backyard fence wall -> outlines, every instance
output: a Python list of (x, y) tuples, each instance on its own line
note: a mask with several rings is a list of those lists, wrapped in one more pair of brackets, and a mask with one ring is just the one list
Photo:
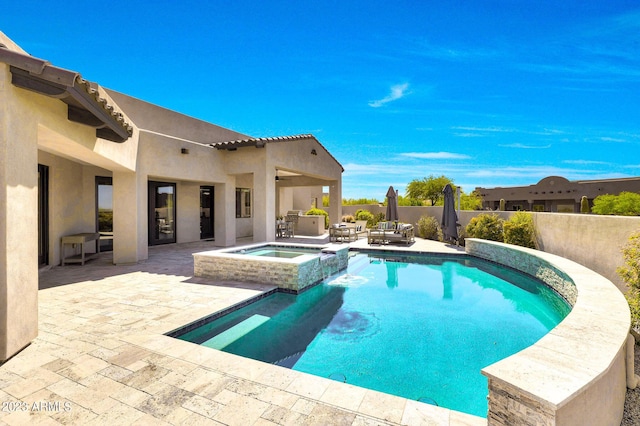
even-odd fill
[[(622, 291), (626, 291), (626, 285), (615, 272), (617, 268), (625, 264), (621, 251), (631, 234), (640, 230), (640, 217), (612, 216), (585, 214), (543, 213), (532, 213), (537, 234), (537, 242), (540, 250), (566, 258), (581, 264), (609, 279)], [(434, 206), (425, 207), (409, 206), (400, 206), (399, 211), (399, 221), (416, 224), (421, 216), (433, 216), (441, 223), (442, 207)], [(474, 216), (484, 213), (494, 213), (507, 220), (516, 212), (508, 211), (459, 211), (459, 222), (464, 228)], [(343, 206), (343, 215), (352, 215), (359, 209), (365, 209), (374, 214), (386, 212), (386, 207), (381, 205), (356, 205), (352, 206)]]

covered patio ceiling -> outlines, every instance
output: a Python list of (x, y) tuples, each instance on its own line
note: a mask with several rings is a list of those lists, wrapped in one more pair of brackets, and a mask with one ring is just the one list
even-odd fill
[(295, 187), (318, 186), (330, 186), (332, 181), (307, 175), (306, 175), (301, 172), (289, 171), (290, 170), (276, 169), (276, 184), (280, 187)]

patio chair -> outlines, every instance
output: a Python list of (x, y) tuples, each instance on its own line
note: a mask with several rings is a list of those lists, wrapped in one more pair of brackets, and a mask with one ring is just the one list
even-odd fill
[(355, 223), (355, 227), (356, 239), (360, 237), (361, 234), (367, 234), (367, 221), (365, 220), (357, 220)]

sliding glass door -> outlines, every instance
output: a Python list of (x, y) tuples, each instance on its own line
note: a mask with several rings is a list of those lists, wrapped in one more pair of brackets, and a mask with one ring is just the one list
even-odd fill
[(149, 245), (156, 245), (176, 242), (176, 184), (172, 183), (149, 181)]
[(48, 186), (49, 170), (48, 166), (38, 164), (38, 262), (39, 266), (48, 265), (49, 249), (49, 190)]
[(209, 239), (214, 238), (214, 218), (213, 214), (214, 208), (214, 186), (200, 186), (200, 239)]

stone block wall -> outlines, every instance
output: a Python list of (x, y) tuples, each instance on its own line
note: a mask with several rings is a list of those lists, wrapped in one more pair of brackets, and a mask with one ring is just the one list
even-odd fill
[(348, 246), (342, 246), (338, 248), (324, 248), (319, 256), (306, 255), (288, 260), (255, 256), (250, 257), (222, 252), (200, 253), (194, 254), (194, 276), (206, 277), (221, 281), (235, 281), (271, 284), (288, 291), (299, 292), (323, 279), (323, 278), (346, 268), (348, 264)]
[(573, 306), (577, 298), (577, 290), (575, 284), (567, 274), (551, 264), (547, 261), (535, 255), (535, 249), (530, 254), (528, 249), (518, 250), (513, 250), (506, 246), (487, 244), (474, 239), (467, 239), (466, 242), (467, 251), (475, 256), (511, 267), (526, 273), (539, 279), (565, 298), (566, 301)]

